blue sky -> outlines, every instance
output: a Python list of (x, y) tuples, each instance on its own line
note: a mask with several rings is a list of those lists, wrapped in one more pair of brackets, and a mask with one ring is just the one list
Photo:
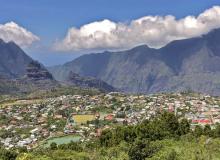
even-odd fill
[(205, 10), (215, 5), (220, 5), (220, 0), (182, 0), (184, 1), (176, 0), (0, 0), (0, 25), (12, 21), (16, 23), (30, 31), (39, 37), (41, 41), (37, 43), (42, 46), (38, 48), (31, 48), (25, 49), (28, 53), (30, 55), (44, 63), (46, 65), (60, 64), (70, 60), (79, 55), (77, 51), (69, 51), (65, 53), (48, 49), (55, 41), (55, 40), (64, 38), (69, 28), (74, 27), (80, 28), (79, 27), (92, 22), (107, 19), (114, 22), (127, 22), (149, 15), (160, 15), (158, 16), (172, 15), (179, 19), (189, 15), (194, 15), (196, 16)]

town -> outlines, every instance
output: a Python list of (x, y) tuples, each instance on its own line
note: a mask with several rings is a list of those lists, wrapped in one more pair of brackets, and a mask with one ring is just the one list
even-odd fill
[[(172, 112), (179, 117), (188, 119), (191, 123), (192, 130), (197, 125), (210, 125), (213, 129), (216, 123), (220, 123), (220, 98), (206, 95), (191, 93), (184, 93), (141, 95), (132, 95), (115, 92), (112, 92), (107, 94), (100, 94), (92, 96), (86, 95), (65, 95), (54, 98), (50, 98), (30, 100), (16, 100), (15, 102), (7, 103), (2, 103), (0, 109), (0, 143), (7, 149), (19, 147), (25, 147), (29, 149), (41, 146), (46, 147), (59, 138), (63, 138), (62, 143), (70, 141), (88, 141), (93, 138), (100, 136), (103, 130), (120, 125), (135, 125), (147, 119), (149, 119), (159, 112), (165, 111)], [(54, 142), (59, 143), (59, 141)]]

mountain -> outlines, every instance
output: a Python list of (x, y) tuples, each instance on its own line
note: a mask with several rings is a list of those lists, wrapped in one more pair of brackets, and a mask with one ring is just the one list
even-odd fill
[(98, 78), (119, 89), (126, 92), (152, 93), (159, 92), (169, 92), (190, 90), (198, 92), (208, 93), (214, 95), (220, 95), (220, 29), (216, 29), (207, 34), (193, 38), (174, 41), (159, 49), (154, 49), (144, 45), (133, 48), (134, 49), (118, 52), (107, 52), (84, 55), (74, 60), (63, 65), (49, 68), (50, 71), (57, 80), (64, 81), (69, 78), (67, 77), (71, 71), (80, 75), (81, 76), (86, 76)]
[(1, 55), (0, 62), (0, 75), (5, 77), (12, 78), (17, 78), (22, 76), (25, 74), (27, 65), (33, 60), (27, 55), (25, 53), (20, 47), (13, 42), (9, 42), (7, 43), (0, 39), (0, 57)]
[(53, 77), (51, 73), (49, 73), (49, 71), (43, 66), (38, 62), (37, 61), (33, 61), (29, 63), (26, 68), (26, 72), (24, 78), (28, 80), (38, 81), (39, 80), (53, 80)]
[(50, 90), (60, 86), (60, 84), (55, 80), (54, 79), (52, 75), (43, 65), (36, 61), (32, 60), (27, 66), (26, 68), (26, 72), (24, 76), (20, 78), (14, 79), (19, 86), (20, 90), (23, 92), (27, 92), (39, 90)]
[(51, 89), (59, 85), (58, 83), (43, 65), (36, 61), (35, 61), (30, 57), (17, 45), (13, 42), (9, 42), (7, 43), (2, 40), (0, 40), (0, 57), (1, 55), (0, 62), (0, 93), (8, 94), (15, 93), (23, 93), (30, 92), (34, 90), (44, 90)]
[(19, 88), (16, 86), (16, 82), (15, 84), (14, 81), (8, 79), (0, 76), (0, 94), (4, 94), (13, 93), (19, 92)]
[(8, 94), (29, 93), (34, 91), (45, 90), (52, 90), (55, 88), (63, 87), (67, 85), (77, 87), (90, 88), (94, 88), (109, 92), (112, 91), (116, 91), (113, 87), (102, 81), (94, 78), (88, 77), (83, 77), (78, 75), (71, 72), (68, 74), (68, 78), (65, 83), (65, 84), (61, 84), (53, 78), (52, 74), (41, 64), (30, 57), (17, 45), (13, 42), (7, 43), (0, 39), (0, 53), (1, 57), (0, 62), (0, 94)]
[(113, 87), (109, 85), (105, 82), (92, 77), (82, 77), (75, 73), (71, 72), (70, 72), (66, 81), (67, 84), (80, 87), (85, 88), (95, 88), (101, 90), (101, 91), (110, 92), (116, 91), (117, 90)]

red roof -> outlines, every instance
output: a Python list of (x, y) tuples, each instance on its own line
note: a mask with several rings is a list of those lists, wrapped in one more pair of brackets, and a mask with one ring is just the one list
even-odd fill
[(114, 116), (110, 114), (111, 115), (107, 115), (105, 118), (105, 120), (113, 120), (113, 118)]
[(195, 119), (197, 120), (192, 120), (193, 123), (203, 123), (208, 124), (212, 122), (208, 119)]

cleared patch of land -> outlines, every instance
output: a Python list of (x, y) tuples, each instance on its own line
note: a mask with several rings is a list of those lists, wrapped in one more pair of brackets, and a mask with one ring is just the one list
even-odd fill
[(13, 100), (7, 101), (0, 103), (1, 108), (2, 107), (9, 106), (19, 105), (23, 105), (38, 104), (40, 103), (44, 100), (40, 99), (31, 99), (29, 100)]
[(83, 124), (87, 122), (87, 121), (91, 121), (95, 119), (95, 115), (90, 114), (82, 115), (78, 114), (80, 115), (73, 115), (73, 118), (77, 125), (78, 124)]

